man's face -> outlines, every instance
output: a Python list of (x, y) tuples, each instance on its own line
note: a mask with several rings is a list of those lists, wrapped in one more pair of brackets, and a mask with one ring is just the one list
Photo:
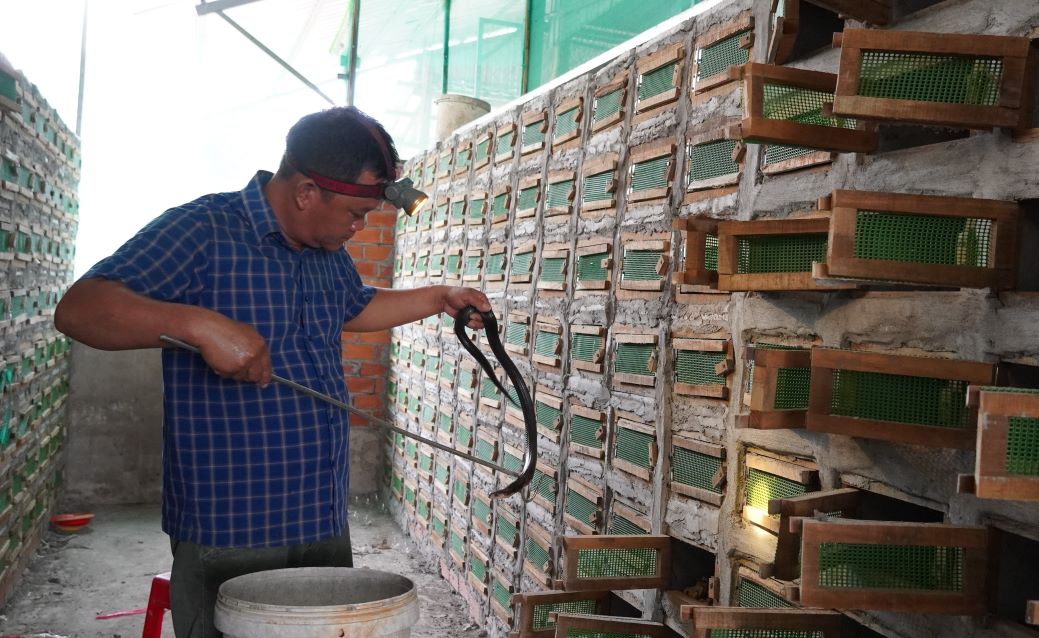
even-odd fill
[[(308, 205), (304, 211), (300, 233), (300, 240), (306, 245), (332, 251), (340, 250), (344, 243), (365, 227), (365, 217), (368, 212), (380, 209), (386, 202), (381, 199), (349, 196), (319, 189), (315, 197), (310, 198)], [(381, 181), (372, 171), (364, 170), (355, 182), (362, 185), (376, 185)]]

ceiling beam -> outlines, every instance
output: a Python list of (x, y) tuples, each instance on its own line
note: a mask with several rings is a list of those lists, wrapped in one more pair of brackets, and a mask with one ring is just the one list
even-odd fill
[(260, 1), (258, 0), (202, 0), (196, 7), (196, 11), (199, 16), (214, 12), (219, 12), (233, 7)]

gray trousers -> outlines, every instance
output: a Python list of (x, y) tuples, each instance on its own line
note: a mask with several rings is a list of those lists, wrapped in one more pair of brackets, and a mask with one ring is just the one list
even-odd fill
[(348, 525), (340, 537), (312, 543), (272, 548), (222, 548), (202, 546), (186, 541), (171, 540), (171, 549), (174, 557), (170, 582), (170, 603), (174, 632), (177, 638), (219, 638), (222, 634), (215, 629), (214, 612), (219, 586), (228, 579), (250, 573), (274, 569), (301, 567), (352, 567), (352, 553)]

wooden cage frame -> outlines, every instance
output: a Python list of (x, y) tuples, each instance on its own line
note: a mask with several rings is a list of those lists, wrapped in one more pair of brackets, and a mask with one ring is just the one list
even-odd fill
[(613, 359), (616, 360), (616, 352), (619, 344), (649, 344), (655, 347), (647, 368), (653, 373), (648, 375), (617, 372), (614, 366), (613, 378), (615, 383), (648, 387), (655, 387), (657, 380), (656, 373), (660, 363), (659, 338), (655, 332), (636, 332), (637, 328), (625, 327), (623, 331), (621, 326), (616, 326), (613, 335)]
[(1008, 435), (1010, 427), (1009, 419), (1017, 417), (1030, 419), (1039, 418), (1039, 393), (1005, 391), (994, 387), (970, 387), (968, 393), (968, 401), (978, 406), (978, 423), (976, 443), (975, 471), (973, 477), (973, 493), (980, 498), (1028, 501), (1039, 501), (1039, 476), (1009, 473), (1007, 466)]
[[(603, 326), (578, 324), (570, 324), (570, 331), (571, 337), (570, 360), (571, 368), (593, 373), (599, 374), (603, 373), (606, 350), (608, 346), (608, 341), (607, 328)], [(596, 336), (602, 339), (602, 343), (593, 358), (591, 362), (575, 358), (572, 343), (574, 334), (583, 334)]]
[(505, 350), (526, 357), (529, 353), (529, 345), (531, 334), (531, 317), (529, 313), (510, 311), (508, 314), (508, 320), (505, 327), (505, 333), (507, 334), (510, 326), (515, 325), (524, 325), (524, 339), (522, 344), (515, 344), (506, 340), (503, 334), (502, 344)]
[(471, 137), (463, 140), (459, 140), (456, 146), (453, 164), (453, 175), (460, 176), (468, 172), (472, 165), (473, 155), (473, 142)]
[[(674, 351), (675, 371), (674, 393), (681, 395), (723, 399), (728, 399), (731, 374), (735, 368), (735, 359), (731, 340), (727, 335), (710, 337), (706, 336), (691, 337), (672, 333), (670, 347)], [(725, 354), (724, 360), (715, 366), (715, 373), (725, 377), (725, 382), (720, 384), (697, 385), (677, 382), (677, 360), (679, 351), (704, 352), (721, 352)]]
[[(535, 490), (532, 498), (533, 502), (537, 503), (547, 511), (554, 514), (558, 500), (559, 490), (559, 477), (558, 468), (543, 462), (539, 461), (536, 464), (536, 470), (545, 476), (551, 478), (554, 484), (550, 490), (556, 495), (553, 501), (548, 501), (540, 494), (540, 490)], [(536, 477), (531, 483), (536, 488), (540, 487), (536, 483)]]
[[(750, 468), (798, 483), (806, 487), (806, 493), (814, 493), (819, 491), (819, 471), (814, 463), (800, 460), (779, 459), (748, 451), (745, 457), (745, 468), (748, 475)], [(767, 509), (762, 510), (746, 503), (746, 485), (740, 499), (743, 504), (741, 510), (743, 519), (771, 532), (778, 535), (780, 521), (771, 517), (770, 513)]]
[[(685, 50), (683, 42), (675, 42), (660, 47), (654, 52), (638, 59), (635, 64), (635, 90), (634, 111), (635, 121), (641, 121), (646, 118), (646, 114), (666, 105), (674, 103), (679, 99), (684, 75), (684, 64)], [(638, 92), (643, 76), (647, 73), (658, 69), (672, 63), (674, 66), (671, 89), (645, 99), (639, 99)]]
[[(537, 264), (537, 245), (533, 242), (524, 242), (513, 247), (512, 256), (509, 272), (508, 280), (510, 284), (519, 283), (529, 284), (533, 278), (533, 273)], [(528, 271), (522, 274), (513, 274), (514, 267), (516, 263), (516, 256), (521, 254), (531, 253), (530, 267)]]
[(811, 351), (811, 379), (809, 405), (806, 424), (809, 430), (856, 437), (876, 439), (905, 444), (970, 449), (975, 446), (977, 406), (968, 406), (967, 427), (961, 428), (903, 423), (891, 421), (831, 415), (830, 406), (833, 390), (833, 371), (841, 369), (853, 371), (963, 381), (971, 384), (990, 385), (994, 378), (994, 365), (971, 361), (920, 357), (815, 347)]
[[(569, 397), (569, 409), (571, 422), (568, 430), (570, 434), (570, 451), (599, 460), (605, 459), (607, 433), (607, 425), (609, 417), (609, 410), (601, 410), (587, 407), (576, 397)], [(573, 442), (572, 420), (575, 415), (599, 422), (599, 428), (596, 437), (600, 442), (599, 448)]]
[[(557, 217), (568, 216), (574, 211), (577, 186), (576, 171), (563, 169), (550, 171), (545, 181), (545, 194), (543, 198), (544, 204), (542, 215), (543, 219), (546, 223), (550, 218)], [(568, 181), (571, 182), (570, 188), (567, 195), (567, 205), (564, 207), (549, 207), (549, 201), (548, 194), (554, 185), (563, 184)]]
[[(462, 273), (464, 265), (464, 250), (460, 248), (446, 248), (444, 254), (444, 277), (446, 282), (456, 282), (461, 281)], [(453, 256), (458, 259), (459, 265), (457, 273), (450, 272), (448, 265), (448, 260)]]
[[(671, 445), (671, 452), (668, 458), (673, 458), (675, 447), (681, 448), (720, 459), (720, 468), (713, 478), (713, 482), (721, 491), (717, 493), (693, 486), (675, 482), (669, 474), (667, 481), (668, 486), (671, 492), (679, 494), (716, 506), (720, 506), (724, 498), (727, 475), (726, 450), (724, 446), (704, 442), (673, 434), (670, 441)], [(670, 466), (673, 468), (673, 461)]]
[[(525, 530), (525, 541), (523, 549), (523, 571), (536, 582), (541, 585), (548, 587), (552, 585), (557, 560), (554, 556), (552, 537), (540, 525), (528, 519)], [(547, 563), (541, 568), (531, 562), (525, 544), (532, 541), (546, 551), (549, 557)]]
[[(451, 405), (443, 403), (438, 410), (436, 438), (438, 442), (448, 446), (453, 446), (454, 436), (454, 420)], [(444, 427), (445, 423), (447, 427)]]
[[(489, 586), (489, 581), (492, 569), (490, 560), (485, 552), (481, 550), (478, 544), (469, 539), (469, 549), (466, 563), (465, 574), (466, 580), (474, 589), (479, 594), (484, 597), (488, 596)], [(484, 568), (484, 580), (480, 580), (472, 572), (470, 567), (474, 558), (483, 564)]]
[[(496, 546), (502, 550), (514, 561), (518, 555), (521, 535), (520, 532), (520, 525), (518, 516), (508, 508), (502, 506), (501, 501), (495, 501), (495, 526), (493, 535)], [(498, 535), (498, 524), (501, 519), (505, 519), (517, 530), (510, 544)]]
[(718, 237), (718, 220), (707, 218), (694, 217), (673, 220), (672, 225), (673, 230), (684, 235), (685, 257), (681, 268), (673, 271), (671, 275), (672, 283), (681, 286), (704, 286), (712, 288), (717, 288), (718, 274), (717, 270), (708, 270), (705, 266), (705, 255), (707, 248), (707, 240), (709, 236)]
[[(490, 220), (492, 225), (503, 223), (508, 221), (513, 201), (512, 190), (511, 185), (506, 185), (493, 190), (488, 200), (488, 211), (490, 214)], [(494, 214), (494, 202), (498, 197), (504, 195), (505, 209), (504, 213), (500, 214)]]
[(510, 634), (510, 638), (555, 638), (555, 623), (549, 621), (546, 627), (539, 629), (534, 627), (535, 615), (535, 607), (539, 605), (570, 603), (580, 601), (593, 601), (598, 612), (605, 613), (609, 606), (610, 591), (573, 592), (563, 591), (545, 591), (541, 592), (525, 592), (513, 594), (512, 602), (519, 605), (519, 611), (514, 631)]
[[(492, 244), (488, 247), (484, 267), (484, 278), (487, 290), (498, 290), (505, 287), (506, 279), (508, 272), (508, 246), (501, 244)], [(492, 273), (488, 272), (491, 260), (499, 255), (502, 256), (502, 273)]]
[[(591, 133), (594, 134), (611, 127), (624, 121), (627, 105), (628, 73), (626, 69), (614, 75), (606, 84), (595, 89), (590, 107), (591, 115)], [(601, 97), (615, 92), (621, 91), (619, 111), (598, 121), (595, 118), (595, 110)]]
[[(512, 159), (515, 155), (517, 144), (519, 140), (517, 133), (518, 128), (515, 122), (510, 122), (498, 126), (493, 143), (492, 142), (491, 154), (494, 164), (499, 164)], [(502, 138), (510, 134), (513, 136), (512, 141), (507, 152), (498, 153), (498, 146)]]
[[(914, 523), (833, 519), (824, 521), (801, 519), (802, 546), (800, 600), (807, 607), (874, 610), (965, 615), (980, 615), (985, 613), (987, 604), (986, 573), (988, 563), (989, 535), (987, 528), (948, 525), (937, 523)], [(819, 583), (820, 546), (825, 543), (960, 547), (964, 549), (963, 591), (959, 592), (944, 592), (914, 589), (850, 588), (843, 590), (821, 587)]]
[(691, 66), (690, 83), (692, 96), (698, 96), (733, 81), (734, 77), (724, 71), (712, 75), (699, 82), (696, 80), (699, 69), (699, 54), (701, 50), (719, 42), (736, 34), (746, 32), (740, 37), (739, 47), (748, 50), (753, 47), (755, 22), (750, 10), (742, 12), (734, 18), (709, 29), (695, 38), (693, 46), (694, 50)]
[(819, 513), (841, 512), (841, 518), (854, 520), (862, 492), (855, 488), (840, 488), (814, 492), (791, 498), (772, 499), (769, 503), (768, 514), (780, 516), (778, 527), (776, 551), (773, 562), (762, 566), (761, 575), (787, 581), (796, 580), (800, 575), (801, 524), (793, 519), (815, 516)]
[(621, 502), (615, 498), (611, 502), (610, 510), (606, 516), (605, 533), (609, 535), (610, 526), (614, 519), (618, 515), (627, 520), (641, 529), (647, 534), (652, 534), (652, 525), (647, 515)]
[[(580, 210), (581, 217), (585, 219), (595, 218), (616, 212), (619, 162), (618, 153), (608, 153), (590, 157), (583, 163), (581, 171), (582, 199), (576, 202)], [(610, 199), (584, 201), (584, 195), (586, 191), (585, 185), (589, 177), (611, 171), (612, 177), (607, 185), (606, 192), (610, 195)]]
[(570, 276), (570, 245), (566, 243), (545, 244), (542, 249), (539, 264), (542, 270), (547, 259), (564, 259), (563, 263), (562, 274), (563, 280), (558, 282), (550, 281), (546, 281), (540, 276), (535, 284), (538, 290), (551, 292), (562, 293), (568, 289), (568, 283)]
[[(1034, 77), (1039, 55), (1032, 47), (1028, 37), (969, 34), (932, 33), (848, 28), (833, 40), (841, 48), (840, 75), (833, 104), (833, 112), (844, 116), (965, 128), (988, 129), (996, 127), (1027, 128), (1031, 117)], [(1002, 64), (998, 101), (995, 105), (970, 105), (888, 98), (877, 98), (858, 95), (862, 54), (864, 50), (899, 53), (913, 53), (938, 56), (967, 56), (999, 58)]]
[[(514, 618), (513, 613), (513, 606), (511, 602), (515, 589), (508, 579), (496, 568), (490, 568), (491, 580), (489, 587), (491, 591), (490, 596), (491, 611), (507, 626), (511, 626)], [(496, 598), (493, 589), (495, 584), (501, 586), (509, 595), (510, 603), (508, 608), (502, 606)]]
[[(488, 129), (474, 138), (473, 147), (473, 152), (472, 165), (474, 170), (478, 170), (485, 166), (489, 165), (493, 157), (493, 146), (494, 138), (492, 130)], [(487, 148), (486, 157), (481, 159), (477, 157), (477, 151), (480, 145), (485, 142), (487, 143)]]
[[(470, 543), (468, 536), (464, 528), (458, 526), (455, 522), (451, 522), (446, 532), (446, 536), (445, 541), (449, 557), (457, 568), (465, 570), (465, 566)], [(462, 556), (456, 554), (455, 549), (451, 540), (452, 535), (459, 536), (463, 542)]]
[(839, 152), (870, 153), (876, 151), (878, 140), (875, 125), (859, 120), (856, 129), (850, 129), (771, 119), (764, 117), (764, 88), (766, 81), (772, 81), (797, 88), (834, 94), (838, 84), (838, 75), (829, 73), (750, 62), (738, 68), (743, 84), (744, 115), (742, 121), (728, 130), (728, 136), (760, 143), (780, 144)]
[[(1019, 203), (999, 200), (843, 190), (838, 190), (819, 203), (831, 206), (830, 229), (826, 267), (817, 270), (820, 277), (895, 281), (942, 286), (1006, 289), (1015, 287), (1019, 242), (1019, 220), (1023, 214)], [(855, 229), (859, 209), (910, 215), (986, 219), (992, 221), (994, 238), (989, 247), (989, 260), (993, 266), (986, 268), (962, 265), (928, 264), (914, 262), (856, 258), (855, 253)]]
[[(518, 189), (515, 197), (516, 201), (515, 206), (515, 220), (528, 218), (536, 216), (539, 205), (543, 198), (543, 190), (541, 187), (542, 180), (540, 174), (536, 174), (522, 178), (518, 184)], [(531, 188), (535, 189), (535, 201), (533, 207), (521, 209), (520, 204), (521, 196), (523, 192)]]
[[(554, 110), (553, 133), (551, 143), (552, 152), (576, 147), (580, 142), (583, 127), (584, 115), (584, 99), (578, 95), (566, 99), (557, 104)], [(556, 132), (559, 115), (574, 109), (578, 110), (575, 119), (576, 127), (574, 131), (561, 135)]]
[(666, 199), (670, 196), (675, 179), (676, 165), (676, 145), (672, 139), (666, 139), (647, 142), (630, 149), (628, 168), (629, 174), (637, 164), (656, 159), (667, 157), (668, 163), (665, 177), (667, 186), (637, 191), (632, 190), (633, 185), (630, 179), (627, 188), (627, 203), (630, 208), (632, 204), (642, 204)]
[[(522, 127), (518, 134), (521, 147), (521, 155), (527, 155), (541, 150), (545, 148), (548, 129), (548, 124), (547, 109), (542, 109), (528, 112), (524, 112), (521, 119)], [(535, 143), (527, 144), (523, 144), (522, 135), (529, 125), (541, 122), (540, 130), (541, 136), (541, 140)]]
[(555, 428), (551, 429), (539, 422), (537, 424), (537, 428), (540, 435), (553, 442), (559, 445), (563, 426), (563, 399), (561, 393), (543, 384), (538, 383), (535, 387), (535, 393), (533, 399), (535, 406), (538, 402), (560, 411), (560, 413), (556, 420)]
[[(482, 280), (484, 275), (484, 248), (476, 248), (474, 249), (469, 249), (463, 257), (463, 262), (461, 270), (461, 278), (463, 282), (478, 282)], [(466, 274), (467, 265), (471, 257), (476, 257), (479, 271), (479, 274)]]
[[(671, 235), (664, 233), (647, 234), (627, 233), (622, 233), (617, 277), (618, 281), (616, 295), (617, 299), (654, 299), (663, 291), (670, 276), (671, 264)], [(639, 251), (641, 250), (656, 251), (660, 253), (656, 266), (656, 272), (660, 275), (660, 279), (641, 281), (624, 279), (624, 262), (629, 251)]]
[(465, 225), (478, 228), (484, 226), (487, 218), (488, 204), (488, 192), (484, 190), (475, 190), (468, 193), (463, 219)]
[(686, 185), (682, 203), (692, 203), (708, 197), (719, 197), (736, 192), (744, 172), (745, 146), (741, 141), (736, 141), (732, 157), (737, 167), (736, 172), (694, 182), (689, 174), (691, 165), (690, 150), (695, 146), (730, 139), (727, 135), (727, 129), (740, 123), (738, 118), (721, 118), (706, 122), (689, 131), (686, 136), (684, 178)]
[(440, 179), (450, 177), (453, 171), (454, 155), (454, 148), (444, 146), (437, 154), (437, 160), (435, 164), (435, 178)]
[(668, 638), (671, 634), (671, 630), (661, 623), (649, 620), (600, 615), (577, 614), (558, 612), (551, 612), (550, 617), (555, 617), (556, 635), (566, 638), (570, 635), (570, 630), (581, 630), (580, 635), (589, 635), (583, 631), (607, 632), (599, 635), (621, 635), (625, 632), (648, 638)]
[[(597, 534), (599, 528), (604, 521), (604, 491), (600, 488), (583, 479), (573, 471), (569, 471), (567, 478), (567, 482), (565, 487), (563, 507), (563, 521), (573, 529), (582, 534)], [(591, 502), (595, 509), (591, 520), (581, 520), (576, 518), (567, 511), (567, 501), (570, 497), (571, 491)]]
[[(655, 424), (643, 422), (637, 419), (636, 415), (625, 412), (615, 412), (614, 428), (612, 430), (612, 440), (609, 446), (610, 452), (610, 462), (613, 467), (625, 473), (648, 482), (652, 479), (654, 470), (658, 462), (659, 448)], [(617, 457), (616, 451), (617, 449), (616, 442), (620, 429), (626, 429), (653, 437), (652, 441), (648, 444), (647, 455), (649, 462), (649, 467), (644, 468), (628, 461)]]
[[(558, 372), (561, 368), (561, 355), (563, 344), (563, 328), (561, 323), (553, 319), (538, 318), (535, 322), (531, 337), (531, 359), (535, 365), (542, 369), (546, 369)], [(546, 333), (558, 335), (556, 346), (552, 355), (539, 354), (536, 349), (537, 340), (539, 333)]]
[[(762, 631), (773, 630), (802, 630), (813, 635), (820, 634), (822, 638), (840, 638), (841, 632), (842, 614), (829, 610), (783, 609), (760, 609), (736, 607), (688, 606), (689, 616), (692, 621), (693, 638), (708, 638), (712, 631), (718, 629), (746, 629)], [(687, 607), (683, 606), (681, 614), (685, 617)]]
[[(612, 240), (603, 237), (578, 240), (576, 247), (574, 271), (575, 271), (575, 282), (574, 289), (577, 294), (585, 294), (591, 292), (600, 292), (609, 290), (613, 273)], [(603, 267), (606, 271), (606, 280), (581, 281), (578, 263), (582, 256), (604, 254)]]
[(778, 374), (781, 369), (800, 368), (811, 368), (811, 348), (806, 346), (802, 349), (780, 349), (758, 348), (753, 343), (744, 347), (743, 360), (754, 365), (753, 383), (743, 397), (743, 401), (749, 410), (748, 414), (737, 417), (737, 426), (753, 429), (800, 429), (806, 427), (807, 409), (778, 410), (774, 408), (777, 390)]
[[(671, 536), (646, 534), (648, 535), (609, 535), (561, 536), (561, 559), (563, 563), (562, 578), (554, 582), (554, 588), (569, 591), (586, 591), (644, 589), (666, 589), (670, 581)], [(612, 550), (647, 549), (656, 550), (655, 573), (651, 576), (623, 577), (581, 577), (578, 573), (579, 553), (583, 550)]]

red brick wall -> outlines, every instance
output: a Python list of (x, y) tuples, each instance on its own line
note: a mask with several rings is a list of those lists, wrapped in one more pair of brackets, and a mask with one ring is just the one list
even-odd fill
[[(386, 417), (385, 388), (389, 363), (389, 350), (390, 334), (388, 330), (383, 332), (360, 333), (343, 332), (342, 353), (344, 374), (351, 396), (352, 405), (380, 417)], [(354, 236), (346, 245), (364, 282), (370, 285), (389, 288), (392, 284), (394, 230), (396, 219), (396, 211), (380, 211), (367, 214), (367, 227)], [(367, 425), (365, 419), (352, 414), (351, 425), (357, 426)]]

